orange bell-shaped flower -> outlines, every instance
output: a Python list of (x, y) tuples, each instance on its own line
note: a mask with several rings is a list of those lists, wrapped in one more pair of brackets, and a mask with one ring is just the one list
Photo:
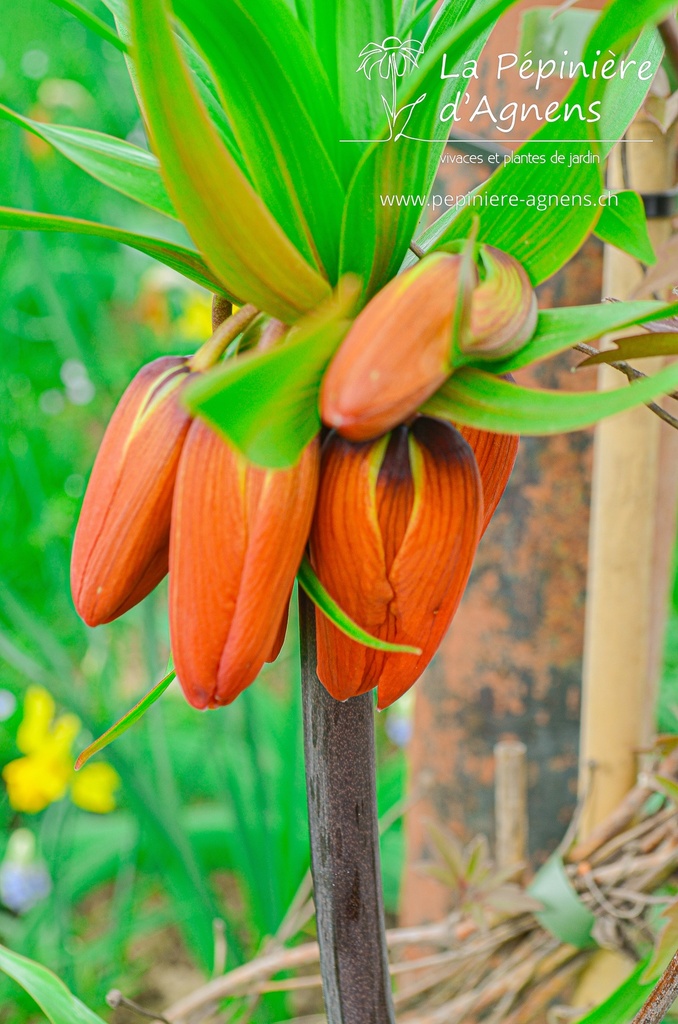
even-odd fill
[(87, 624), (94, 626), (115, 619), (144, 598), (167, 573), (170, 520), (174, 485), (181, 449), (192, 419), (180, 403), (180, 393), (189, 376), (188, 361), (182, 357), (162, 357), (143, 367), (128, 386), (107, 428), (94, 465), (77, 526), (71, 561), (71, 588), (76, 609)]
[(323, 422), (354, 442), (374, 439), (411, 417), (452, 373), (453, 342), (459, 351), (476, 359), (498, 358), (522, 347), (533, 335), (537, 317), (536, 297), (526, 272), (514, 258), (488, 245), (478, 246), (477, 263), (460, 254), (438, 252), (425, 256), (420, 262), (388, 283), (357, 316), (324, 376), (319, 403)]
[(387, 707), (415, 682), (434, 654), (456, 610), (468, 580), (483, 522), (483, 500), (481, 479), (471, 447), (451, 424), (420, 416), (409, 426), (400, 426), (389, 435), (371, 443), (353, 444), (333, 432), (323, 446), (319, 495), (311, 535), (311, 557), (316, 573), (333, 598), (361, 627), (382, 640), (421, 647), (422, 655), (387, 653), (368, 648), (344, 635), (321, 613), (317, 612), (318, 676), (333, 696), (341, 700), (377, 687), (379, 708)]
[(177, 674), (189, 702), (198, 709), (228, 704), (258, 676), (264, 662), (278, 655), (291, 590), (306, 544), (317, 492), (320, 447), (316, 440), (307, 447), (295, 467), (283, 470), (262, 469), (251, 464), (201, 421), (195, 419), (185, 442), (176, 483), (171, 529), (169, 613), (172, 650)]

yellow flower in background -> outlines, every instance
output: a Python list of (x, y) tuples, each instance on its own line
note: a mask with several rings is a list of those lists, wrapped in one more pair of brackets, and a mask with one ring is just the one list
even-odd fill
[(80, 770), (71, 784), (71, 798), (75, 804), (85, 810), (95, 813), (104, 814), (113, 811), (116, 805), (115, 794), (120, 784), (120, 777), (113, 767), (105, 762), (97, 762)]
[(2, 771), (10, 803), (15, 810), (27, 813), (38, 813), (52, 803), (64, 798), (69, 790), (74, 803), (84, 809), (97, 813), (108, 813), (115, 808), (115, 793), (121, 781), (112, 766), (102, 762), (86, 767), (77, 777), (74, 772), (72, 748), (81, 727), (80, 720), (74, 714), (65, 714), (55, 718), (56, 707), (51, 694), (42, 687), (32, 686), (26, 692), (23, 717), (17, 733), (17, 745), (24, 756), (7, 763)]
[(191, 290), (187, 295), (182, 314), (175, 323), (175, 327), (180, 335), (186, 339), (195, 340), (209, 337), (212, 333), (212, 295)]

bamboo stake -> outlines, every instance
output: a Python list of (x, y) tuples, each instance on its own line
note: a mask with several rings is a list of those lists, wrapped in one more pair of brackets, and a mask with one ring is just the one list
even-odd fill
[[(670, 560), (669, 536), (657, 537), (658, 498), (663, 428), (659, 420), (640, 408), (603, 422), (597, 429), (595, 442), (589, 575), (584, 654), (584, 685), (580, 755), (580, 794), (587, 797), (579, 833), (582, 840), (615, 809), (635, 783), (637, 751), (651, 742), (658, 670), (659, 637), (663, 634), (666, 583), (656, 577), (657, 562)], [(610, 166), (612, 187), (632, 187), (644, 192), (660, 192), (673, 185), (673, 144), (654, 121), (642, 115), (629, 130), (629, 138), (653, 138), (653, 143), (626, 147), (624, 169), (620, 146)], [(633, 292), (643, 273), (637, 262), (621, 252), (607, 249), (604, 274), (604, 294), (623, 299)], [(670, 222), (655, 220), (649, 226), (656, 246), (670, 234)], [(601, 370), (601, 387), (616, 386), (613, 369)], [(674, 530), (675, 505), (670, 497), (669, 534)], [(658, 559), (657, 542), (664, 547)]]

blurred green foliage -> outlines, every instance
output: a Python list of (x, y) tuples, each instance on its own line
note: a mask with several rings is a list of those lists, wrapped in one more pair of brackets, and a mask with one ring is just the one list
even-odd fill
[[(52, 881), (51, 894), (22, 915), (0, 907), (0, 941), (54, 969), (93, 1010), (105, 1011), (104, 994), (114, 986), (156, 1008), (211, 973), (214, 956), (213, 920), (224, 920), (230, 965), (253, 953), (277, 930), (309, 867), (296, 647), (292, 627), (281, 660), (231, 707), (219, 713), (199, 714), (187, 706), (175, 687), (105, 755), (123, 778), (118, 809), (109, 815), (88, 814), (62, 799), (38, 815), (18, 815), (0, 788), (0, 862), (9, 837), (22, 825), (32, 830)], [(83, 722), (82, 745), (105, 729), (162, 676), (168, 657), (164, 587), (119, 622), (95, 631), (86, 629), (73, 611), (68, 584), (70, 544), (84, 487), (105, 425), (126, 384), (141, 365), (162, 353), (191, 351), (209, 332), (209, 296), (135, 252), (101, 240), (63, 235), (0, 232), (0, 698), (0, 766), (19, 755), (15, 741), (27, 684), (47, 687), (61, 710), (73, 710)], [(122, 55), (47, 0), (28, 0), (12, 9), (11, 26), (0, 43), (0, 101), (35, 118), (92, 127), (143, 145), (145, 138)], [(84, 217), (185, 241), (183, 229), (109, 191), (17, 127), (0, 121), (0, 204)], [(380, 722), (380, 804), (388, 812), (403, 798), (403, 755), (387, 738)], [(22, 1024), (40, 1018), (30, 1000), (12, 983), (0, 977), (0, 1024)], [(398, 821), (383, 836), (387, 906), (395, 910), (403, 837)], [(285, 999), (273, 995), (257, 1006), (256, 1021), (279, 1020), (286, 1015)], [(102, 4), (91, 8), (109, 21)]]

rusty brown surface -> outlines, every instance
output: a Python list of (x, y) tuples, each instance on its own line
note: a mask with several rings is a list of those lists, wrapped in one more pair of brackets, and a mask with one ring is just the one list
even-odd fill
[[(437, 919), (450, 909), (450, 891), (426, 875), (425, 867), (434, 857), (426, 826), (431, 819), (467, 840), (480, 830), (493, 837), (493, 744), (512, 736), (526, 743), (528, 751), (530, 846), (535, 860), (543, 860), (563, 836), (575, 804), (591, 464), (591, 431), (543, 439), (523, 438), (510, 486), (481, 544), (464, 601), (434, 663), (417, 686), (414, 733), (409, 752), (411, 790), (424, 793), (406, 817), (408, 856), (403, 885), (401, 916), (405, 926)], [(541, 307), (594, 303), (601, 299), (602, 246), (591, 240), (574, 261), (539, 291)], [(568, 355), (524, 373), (519, 382), (566, 389), (595, 388), (593, 371), (572, 374), (573, 357)], [(488, 67), (492, 67), (497, 53), (517, 47), (519, 14), (534, 3), (522, 3), (504, 19), (488, 45)], [(458, 191), (462, 177), (455, 167), (453, 180), (438, 180), (438, 191)], [(496, 87), (487, 73), (475, 89), (496, 95)], [(510, 99), (534, 100), (534, 94), (518, 95), (513, 82)], [(563, 82), (546, 99), (563, 96)]]

